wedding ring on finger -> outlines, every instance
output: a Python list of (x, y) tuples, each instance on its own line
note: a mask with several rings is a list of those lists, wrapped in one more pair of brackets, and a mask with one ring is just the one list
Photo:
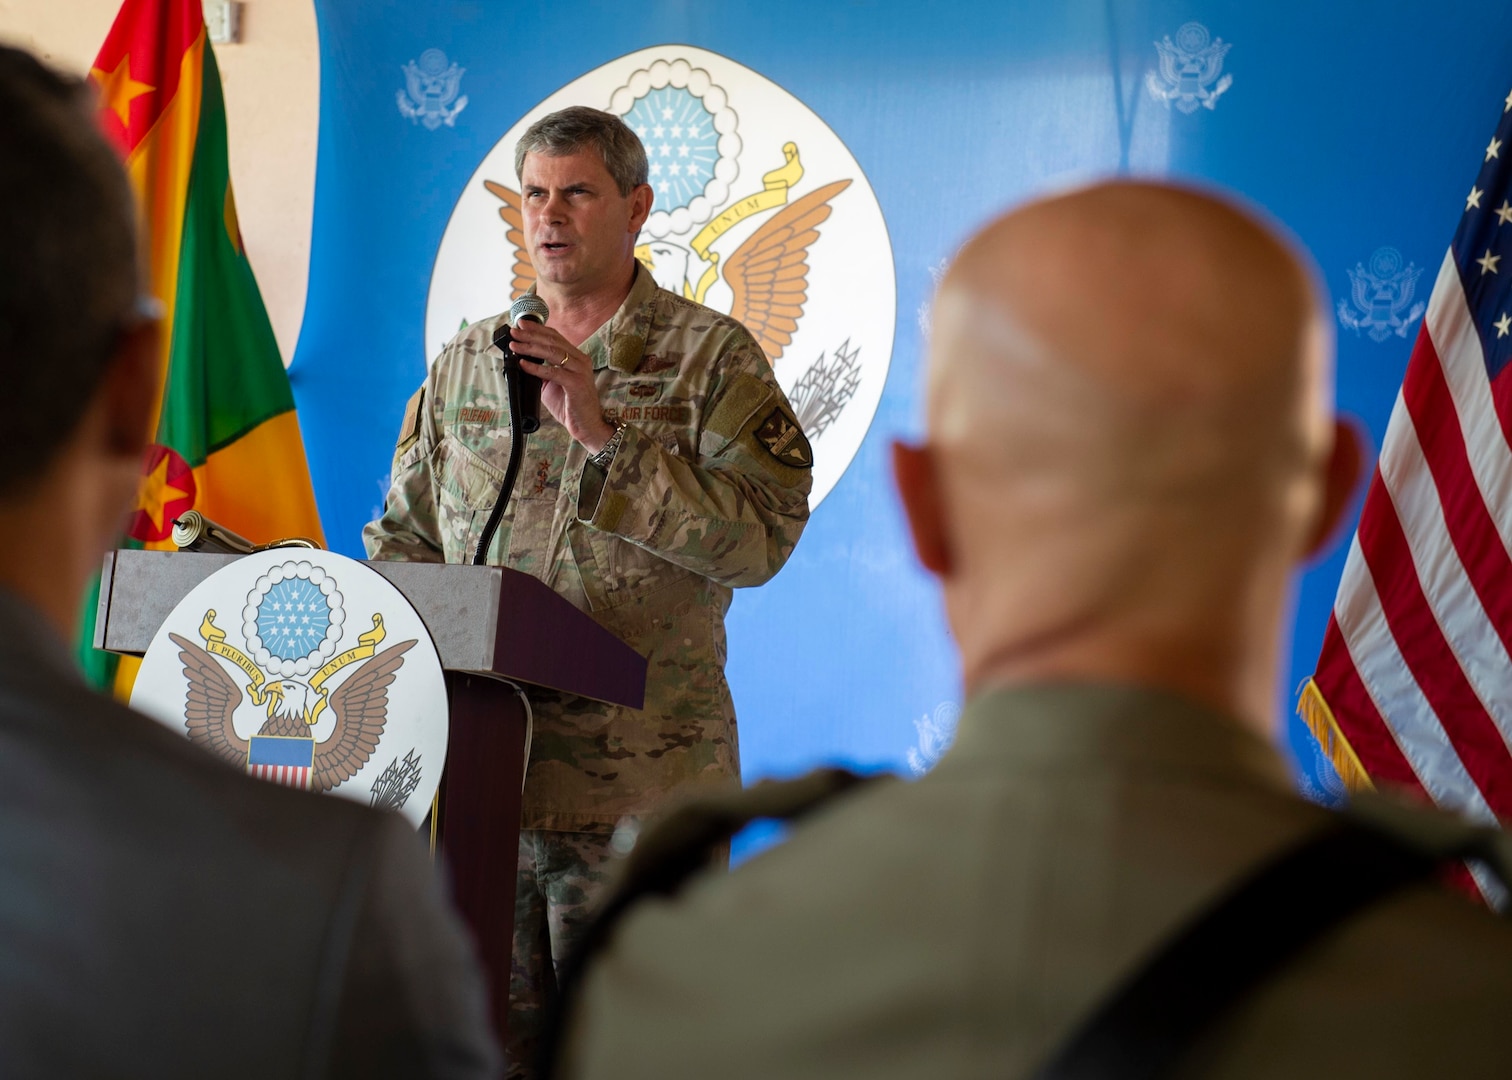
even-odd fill
[(570, 354), (565, 352), (562, 358), (555, 366), (559, 368), (566, 368)]

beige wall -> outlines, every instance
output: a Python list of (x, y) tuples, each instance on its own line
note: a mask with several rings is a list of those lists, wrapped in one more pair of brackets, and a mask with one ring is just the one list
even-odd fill
[[(286, 363), (292, 358), (304, 309), (309, 257), (318, 116), (318, 47), (313, 0), (245, 0), (240, 43), (215, 46), (227, 103), (231, 167), (243, 237)], [(81, 74), (88, 71), (120, 7), (121, 0), (0, 0), (0, 40), (29, 48), (54, 65)]]

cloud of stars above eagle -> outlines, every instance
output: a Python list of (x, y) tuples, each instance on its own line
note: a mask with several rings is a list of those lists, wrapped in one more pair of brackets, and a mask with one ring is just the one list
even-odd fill
[(685, 90), (669, 88), (653, 91), (638, 101), (624, 119), (645, 144), (649, 162), (649, 179), (656, 192), (660, 209), (670, 209), (687, 205), (693, 198), (702, 193), (718, 159), (718, 133), (714, 129), (712, 117), (699, 99)]
[(259, 636), (270, 653), (284, 660), (300, 659), (317, 650), (325, 638), (330, 624), (328, 601), (319, 588), (305, 579), (293, 578), (279, 582), (270, 589), (258, 609), (257, 627)]

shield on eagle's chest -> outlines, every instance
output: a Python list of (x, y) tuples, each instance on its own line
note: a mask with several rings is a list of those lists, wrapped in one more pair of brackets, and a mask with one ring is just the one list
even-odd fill
[(254, 777), (302, 790), (310, 790), (316, 743), (314, 739), (282, 736), (251, 736), (248, 755), (247, 772)]

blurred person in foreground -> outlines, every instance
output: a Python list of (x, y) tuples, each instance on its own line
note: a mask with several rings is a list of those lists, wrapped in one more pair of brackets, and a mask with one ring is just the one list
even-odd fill
[(295, 1077), (343, 1076), (482, 1077), (495, 1072), (496, 1053), (486, 1026), (481, 977), (414, 832), (399, 818), (252, 780), (225, 767), (179, 736), (86, 687), (68, 652), (87, 584), (118, 530), (134, 490), (159, 382), (156, 315), (143, 298), (131, 194), (122, 165), (96, 129), (85, 84), (58, 75), (21, 50), (0, 48), (0, 243), (9, 267), (0, 278), (0, 362), (11, 403), (0, 438), (8, 468), (0, 479), (0, 877), (0, 1069), (6, 1076)]
[[(1297, 797), (1273, 741), (1291, 573), (1333, 532), (1360, 470), (1357, 439), (1332, 416), (1329, 311), (1301, 257), (1267, 227), (1212, 196), (1162, 185), (1120, 181), (1035, 202), (989, 225), (955, 259), (934, 307), (925, 444), (894, 447), (895, 474), (921, 561), (940, 581), (969, 699), (952, 750), (919, 783), (877, 782), (813, 811), (784, 844), (726, 878), (696, 877), (673, 899), (645, 899), (627, 912), (581, 983), (565, 1074), (577, 1077), (972, 1077), (1025, 1075), (1039, 1067), (1152, 952), (1262, 864), (1331, 826), (1334, 815)], [(1512, 1064), (1512, 927), (1438, 886), (1416, 885), (1378, 903), (1299, 954), (1191, 1045), (1182, 1074), (1230, 1077), (1504, 1075)]]

